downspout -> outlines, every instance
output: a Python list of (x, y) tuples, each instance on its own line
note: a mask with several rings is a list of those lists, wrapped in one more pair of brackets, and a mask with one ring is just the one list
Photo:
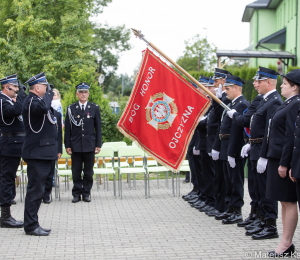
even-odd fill
[(298, 0), (296, 0), (296, 38), (295, 53), (296, 59), (294, 60), (293, 65), (296, 66), (298, 64), (297, 59), (297, 53), (298, 55), (297, 51), (297, 47), (298, 33)]

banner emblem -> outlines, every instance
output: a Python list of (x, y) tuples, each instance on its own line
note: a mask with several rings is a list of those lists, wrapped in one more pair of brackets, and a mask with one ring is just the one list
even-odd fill
[(177, 115), (178, 111), (176, 104), (175, 104), (173, 99), (164, 93), (158, 93), (151, 97), (146, 107), (146, 120), (149, 122), (147, 123), (156, 129), (156, 130), (160, 129), (165, 130), (169, 128), (172, 124), (174, 120)]

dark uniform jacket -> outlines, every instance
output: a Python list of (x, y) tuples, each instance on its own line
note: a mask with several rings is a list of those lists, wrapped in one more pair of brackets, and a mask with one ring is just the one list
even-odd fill
[(215, 109), (213, 105), (211, 105), (211, 110), (210, 110), (206, 120), (207, 122), (207, 126), (206, 124), (207, 129), (207, 133), (206, 138), (207, 136), (206, 143), (206, 152), (209, 153), (212, 151), (214, 142), (218, 136), (219, 119), (216, 115), (215, 113)]
[[(220, 160), (227, 160), (228, 156), (233, 157), (237, 159), (241, 159), (240, 152), (244, 144), (244, 128), (232, 121), (232, 120), (227, 114), (226, 109), (223, 114), (220, 129), (220, 135), (230, 135), (229, 138), (221, 140), (220, 153)], [(249, 105), (249, 103), (242, 94), (231, 104), (228, 106), (232, 109), (235, 109), (238, 113), (242, 113)]]
[[(216, 151), (220, 151), (221, 143), (219, 137), (220, 128), (222, 115), (224, 110), (224, 108), (217, 103), (217, 102), (213, 100), (212, 103), (213, 101), (214, 110), (215, 114), (218, 119), (219, 123), (218, 124), (217, 134), (214, 141), (212, 149), (213, 149)], [(224, 104), (228, 105), (228, 104), (232, 102), (227, 98), (227, 94), (224, 92), (223, 94), (222, 92), (222, 97), (221, 99)]]
[(53, 98), (54, 93), (51, 91), (47, 91), (42, 99), (35, 94), (29, 91), (29, 95), (26, 98), (23, 107), (22, 114), (23, 116), (26, 134), (23, 146), (22, 153), (22, 157), (25, 159), (52, 160), (57, 160), (58, 146), (58, 128), (57, 123), (53, 123), (55, 119), (54, 111), (51, 107), (51, 102)]
[(53, 109), (54, 113), (55, 118), (56, 116), (57, 121), (58, 137), (58, 153), (61, 153), (62, 155), (62, 126), (61, 113), (56, 110)]
[[(67, 107), (65, 123), (65, 135), (64, 142), (66, 148), (71, 148), (73, 152), (91, 152), (95, 151), (95, 147), (101, 147), (102, 142), (101, 123), (100, 110), (98, 105), (88, 102), (83, 113), (78, 102), (77, 102)], [(74, 125), (76, 124), (80, 124), (80, 122), (84, 122), (79, 126)], [(71, 119), (69, 113), (71, 113), (72, 118)], [(74, 123), (72, 120), (75, 120), (75, 124)]]
[(295, 130), (293, 144), (293, 150), (291, 166), (292, 170), (292, 177), (295, 177), (300, 179), (300, 110), (299, 108), (297, 115), (295, 126)]
[[(25, 92), (21, 90), (16, 98), (16, 102), (12, 101), (9, 97), (1, 93), (0, 96), (1, 101), (0, 106), (3, 105), (0, 108), (0, 127), (2, 133), (19, 133), (21, 132), (25, 133), (25, 130), (22, 115), (21, 117), (22, 110), (22, 106), (26, 97), (27, 96)], [(24, 136), (13, 136), (9, 137), (1, 136), (0, 139), (0, 143), (1, 155), (4, 156), (17, 157), (21, 157), (22, 148), (24, 140)]]
[(249, 127), (250, 125), (250, 121), (252, 116), (255, 112), (263, 97), (262, 95), (257, 95), (253, 100), (251, 103), (251, 104), (242, 114), (238, 113), (234, 113), (232, 119), (235, 123), (245, 127)]
[(292, 159), (293, 147), (294, 138), (293, 137), (295, 130), (295, 124), (298, 112), (300, 108), (300, 95), (296, 95), (286, 101), (280, 106), (278, 108), (271, 119), (271, 122), (269, 128), (269, 137), (264, 137), (269, 140), (267, 140), (267, 153), (261, 157), (267, 158), (271, 158), (280, 159), (280, 166), (290, 167), (291, 159)]
[[(198, 134), (195, 146), (196, 151), (197, 150), (201, 150), (206, 151), (206, 147), (207, 143), (206, 138), (207, 140), (207, 117), (211, 111), (213, 107), (212, 104), (208, 109), (204, 115), (206, 118), (200, 121), (197, 126), (199, 130), (198, 129)], [(211, 151), (210, 152), (211, 154)]]
[[(267, 98), (263, 98), (262, 100), (256, 109), (256, 111), (251, 118), (250, 125), (250, 139), (264, 138), (264, 136), (267, 136), (268, 130), (269, 121), (272, 116), (276, 110), (282, 103), (282, 99), (277, 91), (275, 91), (267, 96)], [(257, 144), (251, 144), (250, 155), (251, 160), (257, 160), (261, 157), (260, 152), (263, 151), (262, 154), (266, 154), (267, 143), (265, 142)]]

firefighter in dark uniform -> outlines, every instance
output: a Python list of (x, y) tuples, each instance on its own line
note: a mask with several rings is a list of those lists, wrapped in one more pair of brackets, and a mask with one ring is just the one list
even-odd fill
[[(43, 196), (43, 202), (46, 204), (50, 204), (51, 202), (50, 194), (51, 194), (53, 183), (53, 178), (55, 171), (55, 162), (53, 159), (52, 163), (53, 165), (52, 166), (53, 172), (50, 173), (46, 180), (45, 187), (45, 192)], [(57, 120), (58, 139), (58, 159), (60, 159), (62, 154), (62, 126), (61, 113), (57, 111), (51, 107), (52, 108), (50, 108), (53, 113), (53, 114)]]
[(38, 211), (42, 201), (43, 196), (45, 192), (45, 185), (47, 177), (54, 169), (53, 161), (57, 160), (58, 143), (58, 132), (57, 121), (50, 108), (54, 93), (50, 88), (44, 72), (32, 77), (26, 82), (29, 86), (29, 94), (25, 100), (22, 112), (26, 133), (22, 151), (22, 157), (27, 164), (28, 186), (25, 201), (24, 224), (24, 228), (26, 235), (43, 236), (48, 236), (51, 230), (40, 227), (38, 220)]
[[(197, 188), (197, 193), (195, 194), (190, 194), (189, 196), (185, 196), (184, 199), (185, 200), (189, 202), (191, 206), (197, 208), (204, 203), (205, 203), (206, 198), (205, 193), (205, 183), (204, 183), (202, 167), (200, 157), (200, 150), (196, 150), (195, 146), (197, 146), (198, 141), (199, 143), (199, 138), (198, 134), (200, 130), (199, 129), (199, 125), (197, 125), (194, 134), (190, 143), (187, 151), (189, 163), (190, 168), (192, 177), (192, 182), (196, 184)], [(203, 79), (201, 82), (201, 75), (199, 81), (204, 85), (208, 82), (203, 82)], [(194, 87), (198, 88), (196, 84), (191, 83), (195, 86)]]
[[(17, 74), (3, 78), (0, 80), (2, 92), (0, 95), (0, 124), (1, 130), (0, 145), (1, 149), (0, 166), (0, 195), (1, 217), (0, 224), (2, 228), (23, 228), (23, 221), (17, 221), (11, 216), (10, 211), (11, 203), (15, 195), (15, 183), (16, 173), (20, 162), (22, 147), (25, 135), (25, 132), (22, 115), (21, 117), (22, 110), (22, 106), (27, 95), (25, 93), (23, 88), (20, 88), (20, 92), (18, 93), (19, 90), (17, 78)], [(12, 101), (15, 99), (16, 97), (16, 102)]]
[[(68, 106), (66, 113), (65, 126), (65, 136), (64, 140), (66, 151), (72, 157), (72, 173), (74, 185), (72, 191), (73, 198), (72, 202), (75, 203), (80, 201), (82, 196), (83, 201), (87, 202), (91, 202), (90, 193), (93, 183), (93, 170), (95, 157), (100, 151), (102, 139), (100, 110), (98, 105), (88, 102), (89, 92), (90, 87), (87, 83), (83, 82), (76, 86), (77, 91), (76, 95), (80, 101)], [(81, 176), (83, 170), (83, 179)]]
[[(205, 200), (202, 204), (198, 206), (199, 211), (206, 213), (214, 209), (215, 198), (214, 197), (214, 173), (213, 166), (211, 158), (206, 151), (207, 127), (207, 119), (213, 107), (211, 104), (210, 106), (198, 124), (197, 129), (198, 127), (198, 136), (197, 141), (195, 145), (195, 149), (200, 152), (200, 160), (202, 169), (203, 177)], [(199, 80), (203, 86), (207, 87), (210, 79), (207, 77), (201, 76)], [(204, 91), (200, 90), (203, 94), (207, 94)]]
[(253, 175), (257, 176), (259, 190), (255, 185), (256, 193), (260, 195), (261, 200), (260, 211), (259, 210), (260, 219), (257, 219), (252, 223), (246, 226), (246, 235), (250, 236), (254, 239), (266, 239), (278, 235), (275, 229), (268, 233), (262, 232), (264, 228), (274, 224), (273, 222), (276, 221), (278, 213), (278, 205), (277, 201), (268, 199), (265, 197), (267, 173), (266, 168), (267, 165), (266, 158), (260, 158), (261, 153), (265, 154), (266, 150), (267, 144), (263, 144), (264, 137), (268, 135), (268, 129), (269, 121), (276, 110), (283, 103), (280, 95), (276, 90), (277, 78), (279, 74), (276, 71), (262, 67), (259, 67), (256, 78), (258, 82), (258, 93), (263, 95), (263, 99), (258, 106), (250, 121), (250, 143), (251, 147), (250, 152), (250, 157)]
[[(244, 128), (241, 126), (233, 122), (227, 114), (227, 110), (224, 110), (222, 117), (219, 135), (219, 139), (221, 140), (220, 151), (220, 158), (223, 162), (223, 168), (225, 180), (227, 188), (227, 193), (229, 196), (228, 210), (219, 216), (223, 218), (222, 221), (223, 224), (231, 224), (241, 222), (242, 218), (241, 208), (244, 203), (243, 199), (244, 193), (244, 166), (245, 162), (243, 158), (240, 157), (241, 150), (244, 144)], [(231, 103), (227, 106), (241, 113), (250, 105), (242, 94), (242, 87), (244, 83), (239, 77), (228, 75), (226, 78), (225, 87), (227, 96)]]
[[(215, 182), (214, 186), (215, 190), (215, 210), (213, 214), (217, 220), (222, 219), (218, 217), (228, 209), (229, 198), (229, 194), (227, 194), (227, 188), (224, 175), (223, 168), (223, 161), (220, 157), (220, 148), (221, 142), (219, 138), (220, 127), (222, 115), (224, 109), (220, 106), (213, 100), (212, 103), (214, 107), (214, 111), (213, 115), (218, 119), (218, 127), (216, 136), (212, 145), (212, 151), (211, 151), (215, 173)], [(227, 97), (224, 86), (227, 75), (233, 75), (225, 70), (215, 68), (215, 72), (213, 77), (215, 90), (211, 91), (226, 105), (230, 103), (230, 101)], [(216, 120), (210, 120), (213, 122)]]
[[(251, 211), (248, 217), (244, 221), (237, 224), (240, 228), (250, 224), (258, 218), (259, 218), (259, 207), (261, 204), (261, 200), (259, 194), (256, 193), (256, 190), (258, 190), (258, 183), (257, 174), (252, 172), (251, 161), (251, 156), (247, 157), (251, 146), (248, 139), (247, 143), (242, 149), (241, 155), (243, 158), (248, 157), (247, 164), (248, 168), (248, 189), (251, 200), (250, 204), (251, 206)], [(242, 114), (238, 113), (233, 109), (227, 112), (227, 114), (235, 123), (247, 128), (249, 128), (252, 115), (255, 113), (257, 107), (263, 98), (261, 94), (258, 94), (253, 100), (250, 105)], [(256, 91), (258, 90), (258, 82), (255, 75), (253, 84)], [(248, 131), (245, 130), (248, 138)], [(255, 186), (257, 187), (255, 190)]]

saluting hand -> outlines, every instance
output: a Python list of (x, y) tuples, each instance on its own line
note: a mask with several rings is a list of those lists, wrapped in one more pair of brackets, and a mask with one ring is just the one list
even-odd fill
[(290, 179), (294, 182), (296, 182), (296, 178), (291, 176), (292, 170), (293, 169), (290, 169), (289, 174)]
[(72, 151), (71, 148), (66, 148), (66, 151), (68, 155), (72, 155)]
[(278, 169), (278, 171), (279, 175), (283, 178), (285, 178), (287, 174), (287, 167), (282, 166), (280, 165)]
[(99, 148), (101, 147), (96, 147), (95, 150), (95, 154), (99, 154), (101, 149)]

